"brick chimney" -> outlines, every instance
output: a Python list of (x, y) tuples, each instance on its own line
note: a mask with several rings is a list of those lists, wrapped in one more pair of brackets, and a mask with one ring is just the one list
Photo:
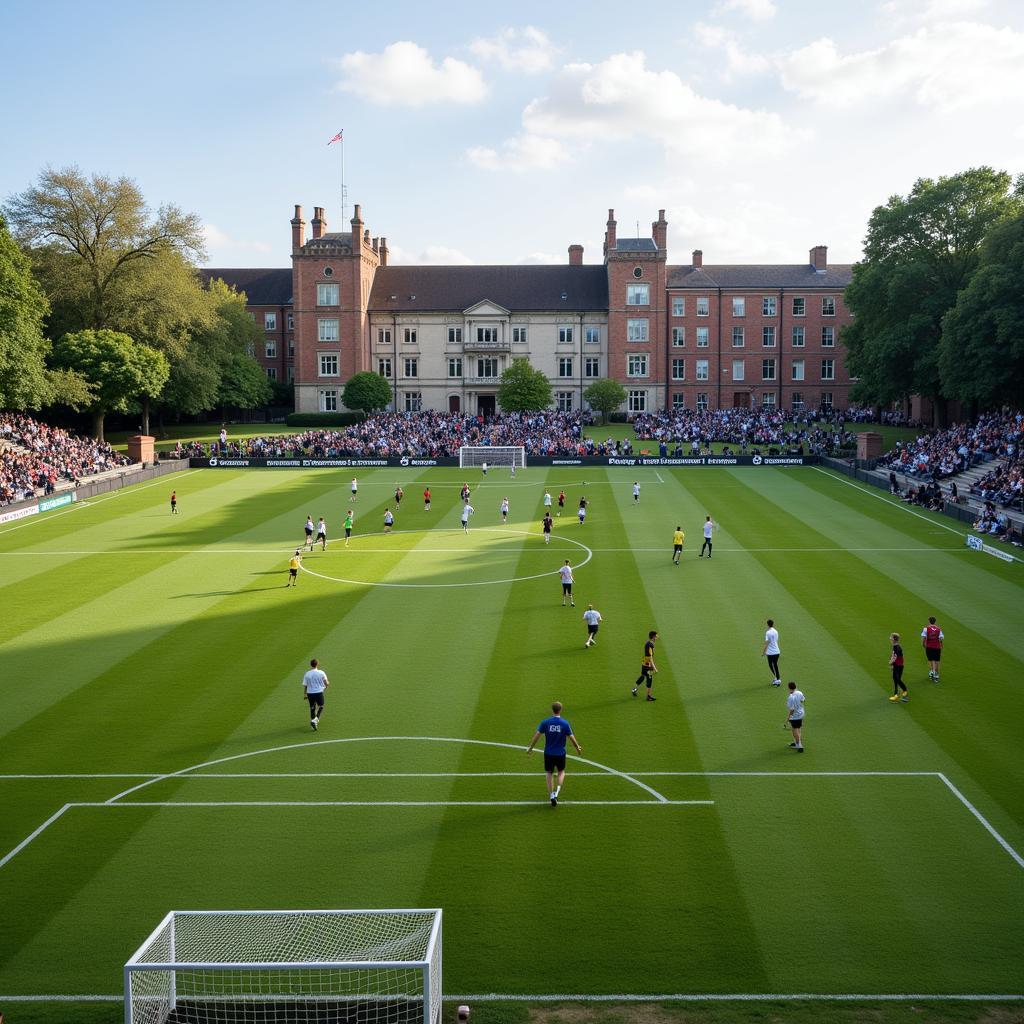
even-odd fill
[(321, 238), (325, 232), (327, 226), (323, 208), (321, 207), (314, 207), (314, 216), (311, 222), (312, 228), (312, 238), (315, 239)]
[(698, 269), (702, 268), (702, 264), (703, 254), (701, 249), (695, 249), (692, 253), (692, 265), (694, 269)]
[(616, 245), (616, 222), (613, 209), (609, 209), (606, 227), (605, 242), (605, 254), (615, 249)]
[(388, 249), (386, 237), (381, 236), (379, 250), (380, 266), (386, 267), (388, 263), (389, 250)]
[(302, 217), (302, 209), (301, 205), (296, 204), (294, 217), (291, 221), (292, 235), (292, 243), (293, 251), (299, 249), (304, 245), (305, 237), (305, 222)]
[(658, 249), (662, 251), (667, 250), (667, 222), (665, 219), (665, 210), (660, 208), (658, 220), (652, 223), (652, 236)]
[(827, 245), (818, 245), (810, 249), (809, 255), (810, 261), (817, 273), (825, 272), (827, 269)]
[(354, 212), (351, 221), (352, 246), (354, 253), (360, 251), (360, 247), (363, 236), (363, 222), (361, 216), (361, 208), (360, 204), (354, 204)]
[(568, 247), (569, 261), (569, 265), (574, 266), (578, 266), (583, 264), (584, 247), (579, 244), (573, 244)]

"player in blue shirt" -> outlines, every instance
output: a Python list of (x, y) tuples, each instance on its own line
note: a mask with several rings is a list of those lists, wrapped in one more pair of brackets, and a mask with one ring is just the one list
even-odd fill
[[(566, 748), (567, 741), (571, 741), (579, 755), (583, 752), (568, 721), (561, 717), (562, 704), (556, 700), (551, 706), (553, 715), (545, 719), (538, 725), (537, 730), (527, 749), (527, 755), (531, 754), (539, 739), (544, 735), (545, 741), (544, 755), (547, 787), (551, 806), (557, 806), (557, 799), (565, 778)], [(555, 778), (557, 772), (557, 783)]]

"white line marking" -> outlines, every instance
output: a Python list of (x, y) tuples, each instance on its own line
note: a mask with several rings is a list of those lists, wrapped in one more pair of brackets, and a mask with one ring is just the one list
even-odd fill
[(10, 851), (0, 860), (0, 869), (26, 847), (39, 835), (62, 816), (73, 804), (65, 804), (29, 835)]
[(660, 484), (661, 483), (664, 484), (664, 480), (661, 476), (659, 472), (655, 471), (655, 475)]
[(61, 773), (59, 774), (0, 774), (0, 781), (11, 780), (45, 780), (78, 779), (151, 778), (160, 777), (159, 773)]
[[(499, 807), (534, 807), (548, 804), (548, 798), (540, 800), (510, 800), (460, 801), (456, 800), (418, 801), (409, 800), (387, 801), (161, 801), (123, 801), (119, 803), (76, 803), (68, 806), (92, 808), (157, 808), (170, 807), (174, 808), (283, 807)], [(560, 804), (607, 806), (714, 806), (714, 800), (671, 800), (667, 799), (623, 800), (560, 800)]]
[(943, 773), (937, 773), (940, 779), (990, 834), (1021, 868), (1024, 868), (1024, 858), (1006, 841), (977, 809)]

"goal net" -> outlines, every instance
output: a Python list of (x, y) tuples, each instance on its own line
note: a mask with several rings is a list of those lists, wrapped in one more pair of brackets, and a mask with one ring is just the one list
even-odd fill
[(439, 1024), (441, 1009), (441, 910), (287, 911), (171, 911), (124, 967), (126, 1024), (304, 1024)]
[(459, 452), (460, 467), (481, 467), (485, 464), (489, 467), (526, 467), (525, 448), (521, 446), (462, 446)]

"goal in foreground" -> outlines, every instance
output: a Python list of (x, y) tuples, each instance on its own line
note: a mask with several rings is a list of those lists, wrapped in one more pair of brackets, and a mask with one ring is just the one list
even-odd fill
[(303, 1024), (439, 1024), (441, 1009), (441, 909), (423, 910), (287, 911), (171, 911), (124, 966), (126, 1024)]
[(459, 460), (460, 467), (480, 467), (485, 464), (489, 467), (526, 467), (525, 448), (521, 446), (462, 446), (459, 451)]

